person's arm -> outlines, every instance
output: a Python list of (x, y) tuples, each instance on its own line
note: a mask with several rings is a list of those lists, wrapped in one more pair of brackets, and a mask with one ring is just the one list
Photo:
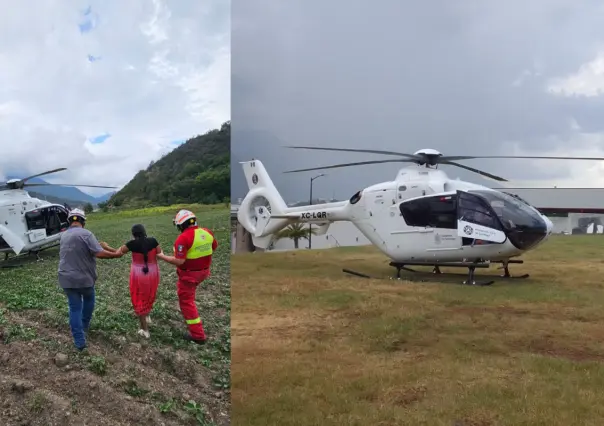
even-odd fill
[(110, 259), (119, 258), (123, 256), (124, 255), (120, 252), (111, 252), (103, 249), (99, 252), (96, 252), (95, 255), (97, 258), (104, 259)]
[(115, 251), (113, 252), (120, 253), (123, 255), (127, 254), (130, 250), (128, 246), (129, 245), (123, 245), (117, 249), (113, 250)]
[(102, 241), (99, 243), (102, 248), (107, 251), (112, 252), (116, 252), (118, 249), (113, 248), (106, 243), (107, 242)]
[(86, 238), (86, 242), (90, 251), (96, 258), (107, 259), (119, 258), (123, 255), (122, 253), (112, 252), (104, 249), (93, 234), (90, 234), (88, 238)]
[(179, 259), (174, 256), (170, 256), (166, 255), (163, 253), (158, 253), (157, 257), (162, 260), (175, 266), (179, 267), (183, 265), (186, 259)]
[(158, 253), (157, 257), (162, 260), (175, 266), (179, 267), (183, 265), (186, 260), (186, 255), (188, 248), (192, 245), (192, 241), (188, 241), (186, 238), (181, 235), (177, 239), (175, 243), (174, 252), (174, 256), (169, 256), (163, 253)]

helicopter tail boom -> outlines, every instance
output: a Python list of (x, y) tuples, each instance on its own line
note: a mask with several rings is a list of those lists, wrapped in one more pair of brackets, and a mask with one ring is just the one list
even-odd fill
[(314, 235), (325, 233), (331, 222), (342, 220), (349, 220), (348, 207), (348, 201), (313, 205), (309, 206), (288, 207), (272, 181), (262, 162), (258, 160), (251, 160), (242, 164), (249, 190), (241, 205), (237, 214), (239, 223), (252, 235), (252, 239), (256, 247), (267, 248), (273, 240), (276, 233), (294, 223), (303, 223), (318, 225)]

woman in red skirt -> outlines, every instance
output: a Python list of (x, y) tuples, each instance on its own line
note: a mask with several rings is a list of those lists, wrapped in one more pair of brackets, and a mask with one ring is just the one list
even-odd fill
[(118, 249), (114, 249), (110, 247), (105, 243), (101, 243), (101, 246), (108, 251), (120, 252), (124, 254), (132, 251), (132, 259), (130, 277), (130, 292), (132, 305), (135, 313), (138, 317), (140, 322), (140, 327), (138, 334), (146, 338), (150, 338), (149, 327), (150, 320), (149, 315), (155, 301), (160, 278), (159, 267), (155, 256), (162, 251), (157, 240), (152, 237), (147, 237), (144, 225), (138, 224), (132, 227), (132, 233), (133, 239), (129, 241)]

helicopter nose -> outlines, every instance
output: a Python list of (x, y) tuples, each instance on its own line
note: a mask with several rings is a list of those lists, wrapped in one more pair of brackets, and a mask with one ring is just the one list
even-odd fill
[(547, 217), (548, 216), (542, 215), (544, 221), (546, 225), (546, 235), (548, 236), (552, 233), (553, 229), (553, 225), (552, 221)]

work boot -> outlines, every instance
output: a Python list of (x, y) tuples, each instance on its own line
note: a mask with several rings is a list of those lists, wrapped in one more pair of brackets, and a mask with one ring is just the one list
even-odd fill
[(189, 333), (185, 333), (183, 336), (184, 340), (192, 342), (200, 345), (205, 344), (205, 343), (207, 339), (196, 339), (192, 337)]
[(149, 331), (146, 331), (142, 329), (139, 329), (137, 333), (139, 335), (147, 339), (151, 338), (150, 337), (150, 335)]

